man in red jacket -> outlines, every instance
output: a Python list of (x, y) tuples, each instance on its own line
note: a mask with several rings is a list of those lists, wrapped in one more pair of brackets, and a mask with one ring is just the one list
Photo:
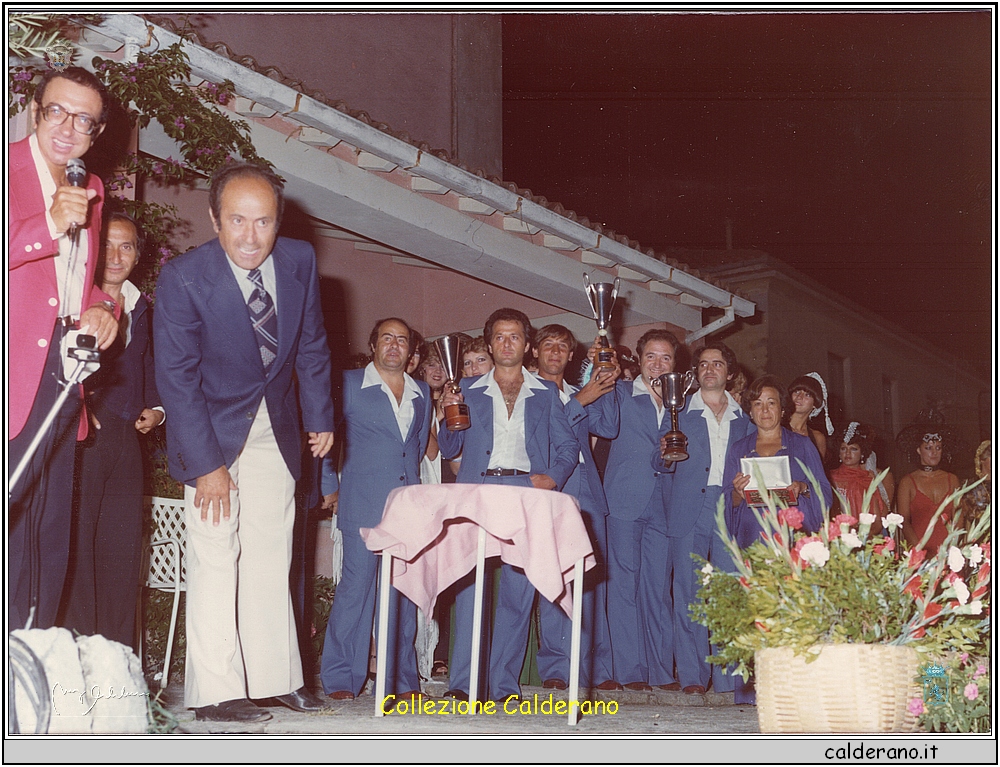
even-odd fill
[[(67, 162), (83, 156), (103, 130), (109, 105), (106, 89), (91, 73), (77, 67), (46, 72), (37, 88), (30, 108), (35, 131), (30, 137), (9, 146), (8, 336), (9, 346), (9, 410), (8, 455), (10, 467), (17, 467), (60, 393), (63, 376), (60, 348), (63, 337), (71, 329), (85, 330), (96, 337), (98, 348), (106, 349), (117, 335), (118, 306), (93, 284), (100, 239), (102, 184), (94, 175), (84, 187), (67, 182)], [(9, 487), (9, 525), (8, 594), (11, 625), (47, 628), (53, 624), (65, 575), (69, 544), (74, 453), (73, 426), (77, 424), (77, 439), (86, 437), (87, 425), (80, 412), (81, 388), (75, 386), (15, 487)]]

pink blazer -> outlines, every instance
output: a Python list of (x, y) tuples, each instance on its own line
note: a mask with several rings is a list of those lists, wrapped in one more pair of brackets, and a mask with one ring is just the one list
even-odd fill
[[(8, 146), (9, 188), (9, 242), (8, 253), (9, 301), (8, 312), (9, 334), (9, 440), (22, 431), (38, 390), (58, 309), (58, 290), (54, 261), (59, 246), (49, 233), (42, 194), (27, 138)], [(86, 267), (86, 286), (82, 309), (109, 297), (94, 285), (100, 242), (100, 230), (103, 199), (103, 183), (90, 173), (88, 187), (99, 192), (91, 208), (87, 230), (89, 254)], [(86, 438), (88, 423), (85, 413), (81, 412), (78, 439)]]

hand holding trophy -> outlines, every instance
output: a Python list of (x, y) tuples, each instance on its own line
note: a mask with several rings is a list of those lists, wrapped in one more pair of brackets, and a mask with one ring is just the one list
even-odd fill
[(584, 272), (585, 291), (592, 309), (598, 328), (598, 344), (601, 348), (597, 352), (594, 362), (594, 377), (603, 370), (614, 370), (616, 366), (614, 360), (615, 354), (608, 339), (608, 331), (614, 305), (617, 297), (621, 278), (615, 277), (613, 283), (591, 283), (588, 275)]
[(686, 396), (693, 386), (697, 379), (696, 374), (690, 370), (684, 373), (672, 372), (661, 375), (656, 380), (659, 386), (660, 394), (664, 407), (670, 408), (671, 422), (671, 430), (661, 438), (661, 460), (665, 466), (669, 462), (683, 461), (688, 459), (687, 446), (688, 442), (687, 437), (678, 429), (678, 413), (685, 405)]
[[(461, 393), (458, 381), (461, 376), (461, 341), (459, 335), (446, 335), (434, 341), (435, 347), (447, 377), (445, 388), (455, 394)], [(445, 423), (448, 431), (460, 431), (470, 428), (471, 423), (468, 405), (463, 402), (456, 402), (444, 405)]]

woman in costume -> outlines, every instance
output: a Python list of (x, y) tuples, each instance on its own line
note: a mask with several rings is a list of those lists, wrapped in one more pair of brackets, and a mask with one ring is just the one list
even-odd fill
[(944, 424), (943, 416), (932, 407), (918, 414), (917, 422), (903, 430), (897, 437), (897, 444), (901, 451), (917, 459), (919, 468), (904, 477), (900, 482), (896, 492), (897, 513), (903, 517), (903, 537), (912, 546), (916, 546), (927, 536), (924, 547), (932, 556), (946, 537), (950, 525), (958, 522), (957, 511), (953, 503), (946, 504), (935, 522), (934, 517), (938, 510), (960, 484), (957, 476), (941, 468), (942, 463), (948, 465), (951, 461), (950, 451), (955, 447), (954, 432)]
[[(866, 464), (872, 453), (874, 434), (868, 426), (852, 421), (838, 436), (840, 465), (830, 473), (830, 479), (839, 496), (843, 496), (839, 501), (841, 512), (858, 518), (863, 510), (863, 498), (877, 475)], [(881, 492), (875, 492), (872, 496), (867, 512), (881, 518), (887, 513), (887, 504)]]

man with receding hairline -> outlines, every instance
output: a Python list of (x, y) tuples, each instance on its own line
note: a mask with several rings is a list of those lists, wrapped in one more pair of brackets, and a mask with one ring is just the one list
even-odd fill
[(317, 711), (326, 705), (305, 687), (289, 586), (295, 506), (294, 489), (300, 474), (304, 430), (314, 457), (325, 457), (333, 442), (330, 357), (323, 325), (315, 254), (308, 243), (277, 237), (283, 205), (283, 183), (269, 168), (233, 162), (212, 174), (209, 214), (219, 238), (168, 262), (160, 273), (154, 322), (156, 382), (167, 413), (168, 462), (172, 476), (185, 484), (187, 548), (187, 653), (184, 700), (199, 719), (215, 721), (265, 721), (272, 716), (249, 699), (263, 699), (300, 711)]

